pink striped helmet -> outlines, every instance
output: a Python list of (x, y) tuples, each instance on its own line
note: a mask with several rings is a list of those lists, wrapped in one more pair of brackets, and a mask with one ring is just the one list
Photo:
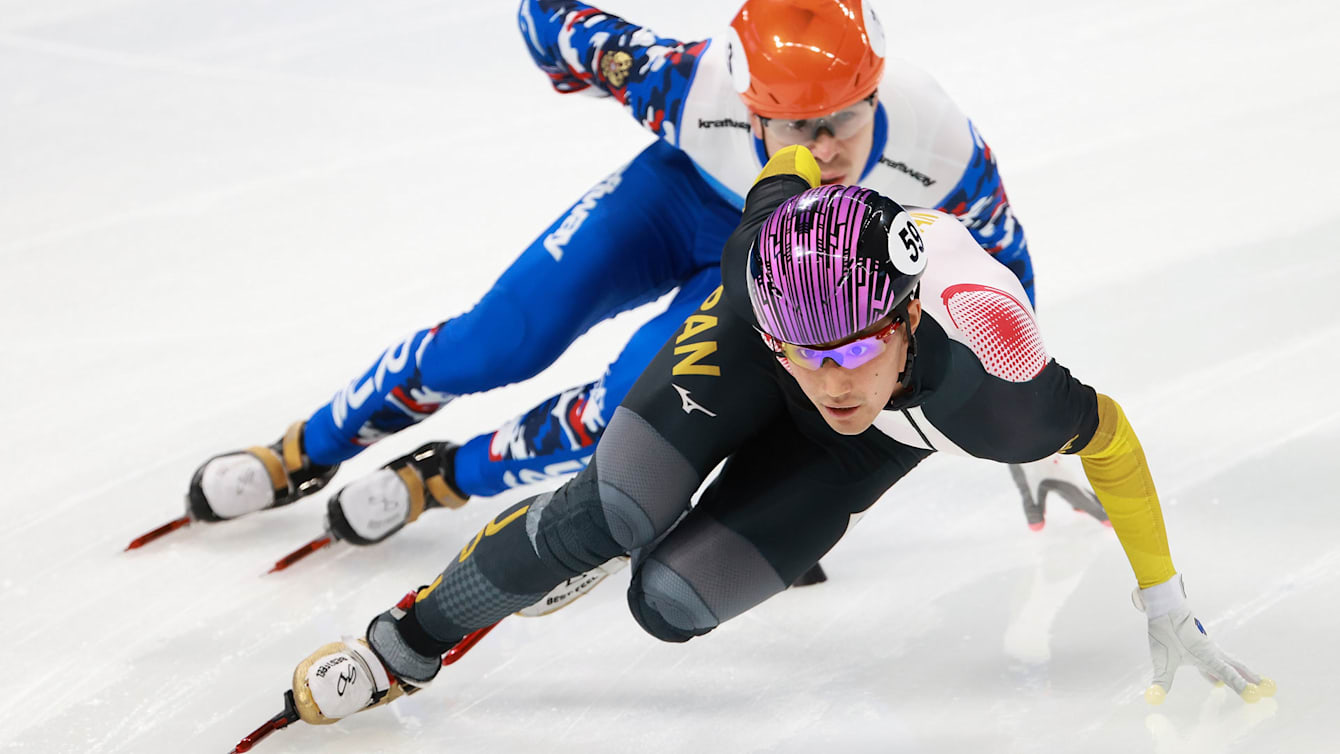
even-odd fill
[(858, 333), (888, 315), (903, 313), (927, 264), (924, 246), (915, 224), (902, 206), (874, 191), (859, 187), (829, 185), (805, 191), (783, 202), (765, 222), (750, 251), (747, 286), (752, 308), (761, 330), (771, 337), (789, 344), (812, 346), (832, 343)]

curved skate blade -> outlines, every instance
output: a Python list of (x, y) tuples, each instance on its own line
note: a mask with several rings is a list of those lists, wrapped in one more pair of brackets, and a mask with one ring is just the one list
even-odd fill
[(1029, 529), (1035, 532), (1040, 531), (1045, 527), (1045, 501), (1034, 497), (1031, 485), (1021, 465), (1010, 464), (1008, 468), (1012, 478), (1021, 496), (1021, 500), (1027, 523)]
[(124, 551), (137, 549), (191, 523), (189, 514), (173, 520), (148, 532), (132, 540)]
[(334, 542), (334, 537), (330, 534), (325, 534), (311, 541), (285, 556), (277, 561), (267, 574), (284, 570), (313, 553), (328, 546)]
[(1074, 484), (1061, 480), (1044, 480), (1039, 486), (1039, 496), (1044, 499), (1050, 494), (1056, 494), (1069, 504), (1075, 512), (1089, 515), (1101, 524), (1110, 525), (1109, 519), (1099, 500), (1092, 494)]

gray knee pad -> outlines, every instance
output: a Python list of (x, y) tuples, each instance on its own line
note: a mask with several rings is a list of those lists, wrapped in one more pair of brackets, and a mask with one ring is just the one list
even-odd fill
[(721, 623), (744, 612), (785, 588), (786, 584), (756, 547), (738, 533), (698, 510), (689, 515), (649, 554), (635, 573), (629, 592), (630, 609), (643, 628), (656, 637), (668, 641), (682, 641), (708, 632)]
[(620, 406), (615, 411), (597, 449), (591, 468), (597, 468), (598, 492), (602, 510), (612, 536), (628, 551), (651, 544), (677, 521), (688, 508), (693, 494), (701, 483), (701, 477), (684, 456), (639, 415)]
[(715, 628), (718, 622), (709, 607), (688, 582), (664, 564), (653, 560), (645, 562), (634, 575), (628, 591), (628, 599), (630, 610), (635, 619), (648, 633), (660, 640), (670, 642), (683, 642), (706, 633)]
[(615, 411), (589, 466), (552, 495), (542, 496), (533, 503), (527, 515), (526, 528), (536, 552), (542, 560), (580, 573), (605, 562), (610, 558), (652, 544), (674, 524), (687, 508), (701, 478), (686, 459), (637, 414), (621, 407)]

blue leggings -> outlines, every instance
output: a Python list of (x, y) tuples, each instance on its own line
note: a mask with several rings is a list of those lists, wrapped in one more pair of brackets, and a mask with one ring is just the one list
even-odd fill
[(307, 453), (316, 463), (331, 464), (346, 460), (377, 440), (419, 422), (456, 397), (528, 379), (544, 369), (594, 324), (680, 288), (666, 311), (639, 329), (599, 380), (561, 392), (493, 432), (473, 438), (456, 453), (456, 485), (468, 495), (494, 495), (510, 487), (580, 470), (587, 462), (611, 414), (647, 364), (674, 331), (720, 283), (720, 252), (740, 215), (702, 179), (690, 160), (680, 151), (659, 140), (589, 191), (525, 250), (472, 310), (390, 346), (371, 367), (308, 418), (303, 439)]

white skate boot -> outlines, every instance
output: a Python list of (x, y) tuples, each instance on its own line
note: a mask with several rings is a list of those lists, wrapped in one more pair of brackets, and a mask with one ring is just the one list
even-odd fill
[(188, 509), (192, 519), (210, 522), (229, 520), (251, 513), (292, 503), (323, 488), (335, 474), (339, 465), (323, 466), (313, 463), (302, 449), (303, 422), (295, 422), (280, 440), (269, 446), (258, 446), (213, 457), (199, 467), (193, 476), (187, 496)]
[(452, 462), (457, 446), (446, 442), (433, 442), (423, 446), (413, 452), (342, 488), (331, 497), (327, 505), (328, 530), (337, 538), (358, 545), (369, 545), (383, 541), (417, 518), (426, 510), (436, 507), (458, 508), (466, 504), (469, 498), (455, 487)]

